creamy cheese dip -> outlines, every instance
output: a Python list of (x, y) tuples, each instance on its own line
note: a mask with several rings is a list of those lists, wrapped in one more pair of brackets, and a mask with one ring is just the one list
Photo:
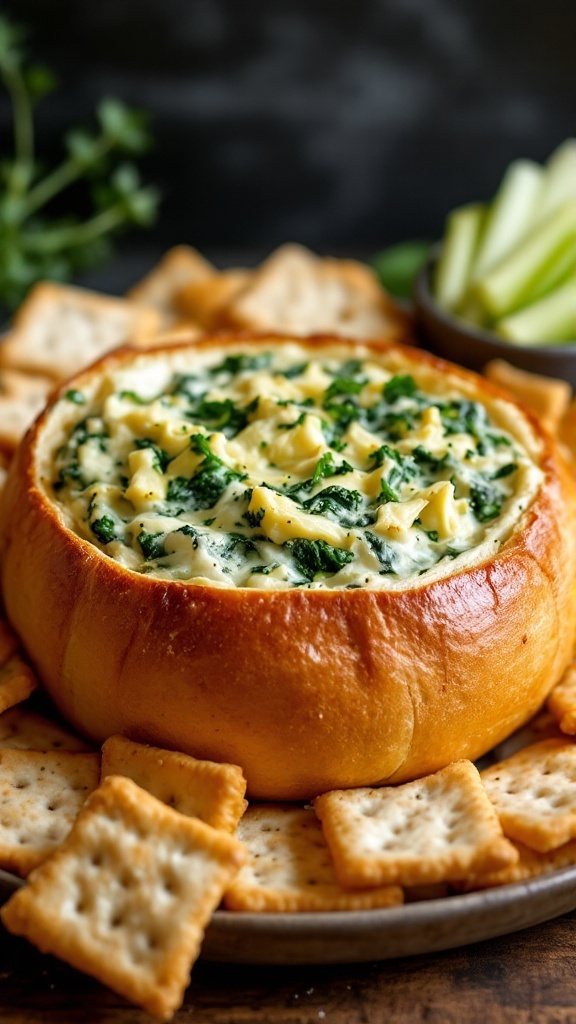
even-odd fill
[(129, 569), (159, 578), (213, 586), (261, 588), (344, 588), (405, 589), (442, 576), (491, 556), (512, 532), (543, 478), (537, 464), (538, 443), (512, 405), (496, 398), (486, 406), (475, 400), (473, 385), (392, 353), (379, 356), (360, 346), (350, 359), (350, 347), (334, 346), (314, 352), (309, 345), (269, 343), (224, 349), (173, 350), (160, 357), (143, 355), (63, 395), (49, 420), (50, 451), (39, 470), (68, 527)]

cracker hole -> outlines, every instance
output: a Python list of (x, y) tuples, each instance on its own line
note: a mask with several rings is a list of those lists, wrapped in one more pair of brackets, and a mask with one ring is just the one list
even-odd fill
[(76, 913), (80, 915), (86, 911), (87, 907), (86, 901), (82, 899), (78, 899), (76, 903), (74, 908)]
[(378, 809), (374, 806), (367, 806), (362, 812), (365, 817), (376, 817)]
[(103, 865), (105, 858), (103, 852), (95, 852), (90, 859), (90, 864), (94, 867), (100, 867)]
[(29, 779), (18, 779), (14, 784), (14, 788), (21, 790), (29, 787), (30, 783)]
[(25, 835), (20, 835), (18, 838), (18, 842), (20, 845), (24, 845), (29, 842), (29, 837)]
[(57, 800), (53, 800), (46, 804), (46, 809), (52, 812), (58, 810), (62, 806), (61, 802)]
[(121, 927), (124, 922), (124, 915), (120, 913), (116, 913), (110, 920), (110, 924), (111, 928), (117, 928)]

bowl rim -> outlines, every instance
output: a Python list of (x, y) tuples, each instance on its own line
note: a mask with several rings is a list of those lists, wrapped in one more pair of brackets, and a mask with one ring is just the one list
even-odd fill
[(438, 304), (431, 291), (431, 276), (438, 261), (441, 246), (434, 248), (427, 260), (416, 276), (413, 289), (413, 303), (416, 311), (423, 310), (429, 316), (433, 317), (446, 328), (471, 338), (478, 342), (502, 349), (503, 353), (522, 351), (549, 358), (553, 361), (576, 355), (576, 341), (535, 345), (529, 344), (516, 345), (487, 330), (475, 327), (464, 320), (445, 310)]

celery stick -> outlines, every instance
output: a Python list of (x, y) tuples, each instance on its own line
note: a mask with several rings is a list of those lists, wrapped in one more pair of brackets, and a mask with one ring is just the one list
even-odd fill
[(542, 183), (542, 189), (534, 211), (533, 227), (540, 222), (567, 200), (571, 198), (576, 199), (576, 139), (572, 138), (564, 141), (552, 154), (545, 165)]
[(483, 328), (488, 326), (490, 322), (483, 307), (474, 296), (467, 292), (462, 301), (455, 310), (456, 315), (470, 324)]
[(570, 243), (576, 246), (576, 200), (568, 200), (515, 246), (513, 251), (503, 258), (493, 269), (475, 284), (474, 293), (489, 313), (498, 318), (510, 312), (522, 304), (522, 299), (530, 297), (530, 290), (537, 287), (539, 279), (550, 271), (560, 252)]
[(471, 271), (471, 280), (477, 280), (510, 251), (526, 232), (533, 213), (537, 199), (541, 192), (543, 172), (541, 167), (533, 161), (518, 160), (509, 165), (495, 197), (488, 210), (484, 232)]
[(497, 333), (508, 341), (523, 345), (576, 341), (576, 280), (570, 280), (544, 298), (499, 321), (496, 326)]
[(547, 271), (540, 276), (530, 295), (525, 297), (527, 301), (534, 302), (555, 289), (569, 279), (576, 280), (576, 246), (570, 238), (565, 245), (558, 252), (555, 259), (550, 265)]
[(446, 309), (453, 310), (461, 300), (468, 283), (470, 270), (478, 242), (484, 218), (485, 208), (483, 204), (472, 204), (456, 209), (448, 215), (442, 248), (436, 269), (434, 284), (434, 292), (437, 302)]

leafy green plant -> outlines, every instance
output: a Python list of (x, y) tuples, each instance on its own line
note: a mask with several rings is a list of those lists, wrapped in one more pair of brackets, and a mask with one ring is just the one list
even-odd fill
[[(50, 69), (27, 61), (24, 29), (0, 16), (0, 75), (11, 100), (13, 128), (13, 156), (3, 156), (0, 165), (0, 304), (12, 309), (22, 300), (30, 286), (39, 279), (66, 280), (83, 269), (101, 262), (110, 253), (110, 238), (129, 225), (148, 226), (155, 221), (159, 198), (156, 188), (142, 185), (137, 168), (130, 162), (118, 162), (124, 157), (134, 157), (144, 152), (150, 144), (146, 113), (132, 110), (116, 99), (108, 98), (99, 103), (96, 112), (97, 126), (92, 130), (73, 128), (64, 135), (65, 155), (61, 164), (47, 171), (36, 156), (34, 115), (37, 103), (56, 88), (56, 80)], [(86, 183), (90, 202), (88, 216), (54, 214), (51, 204), (63, 191), (78, 182)]]

